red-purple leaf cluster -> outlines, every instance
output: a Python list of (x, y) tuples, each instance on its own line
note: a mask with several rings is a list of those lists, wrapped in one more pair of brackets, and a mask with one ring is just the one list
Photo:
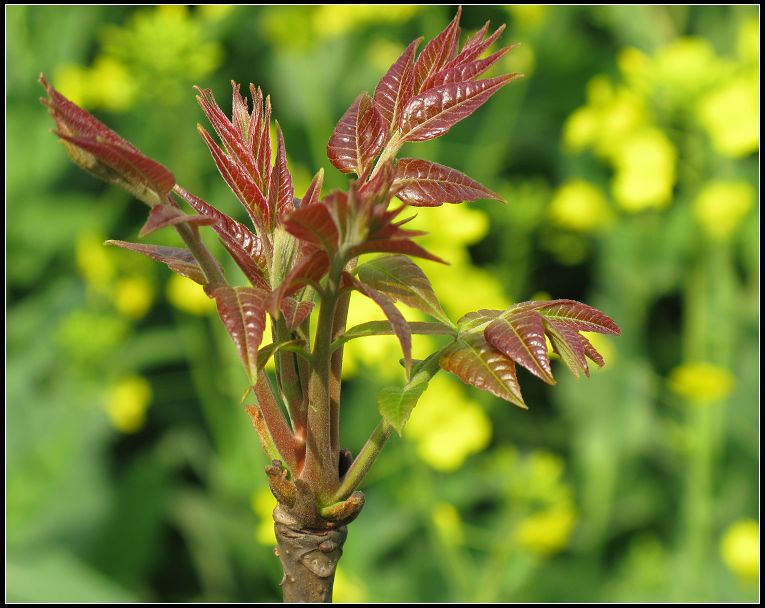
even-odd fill
[(460, 331), (457, 340), (443, 352), (441, 366), (466, 382), (525, 408), (515, 372), (515, 363), (519, 364), (549, 384), (555, 383), (551, 368), (545, 336), (549, 337), (553, 349), (577, 377), (583, 372), (589, 377), (588, 358), (600, 366), (604, 365), (603, 358), (586, 338), (578, 332), (585, 331), (618, 335), (621, 331), (611, 318), (594, 308), (573, 300), (526, 301), (503, 311), (483, 310), (468, 314), (459, 321)]
[[(393, 158), (403, 143), (429, 140), (444, 134), (458, 122), (469, 116), (505, 85), (520, 75), (514, 73), (483, 79), (478, 78), (513, 48), (506, 47), (486, 57), (480, 58), (504, 31), (504, 25), (487, 36), (490, 27), (488, 22), (459, 50), (461, 9), (452, 22), (417, 54), (417, 49), (422, 39), (412, 42), (378, 83), (373, 98), (363, 94), (357, 98), (340, 120), (328, 144), (328, 156), (333, 165), (345, 173), (355, 172), (362, 180), (370, 171), (375, 174), (374, 163), (379, 154), (378, 164)], [(454, 169), (422, 160), (403, 159), (394, 164), (394, 191), (404, 203), (415, 206), (435, 206), (484, 198), (500, 199), (493, 192)]]

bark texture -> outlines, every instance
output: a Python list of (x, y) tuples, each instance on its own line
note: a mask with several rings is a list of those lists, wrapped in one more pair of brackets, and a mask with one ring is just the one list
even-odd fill
[[(279, 502), (273, 513), (277, 543), (276, 554), (280, 559), (284, 574), (281, 584), (284, 602), (331, 602), (335, 572), (347, 535), (347, 526), (360, 512), (364, 504), (364, 495), (360, 492), (354, 492), (349, 498), (318, 510), (316, 498), (303, 480), (290, 480), (281, 462), (275, 460), (266, 470), (272, 492)], [(348, 465), (344, 461), (340, 468)]]
[(297, 520), (282, 507), (278, 505), (274, 512), (275, 529), (278, 546), (277, 553), (281, 561), (284, 574), (281, 584), (284, 602), (311, 602), (324, 603), (332, 601), (332, 590), (337, 564), (342, 554), (342, 549), (347, 536), (347, 526), (341, 525), (321, 530), (307, 530), (302, 528)]

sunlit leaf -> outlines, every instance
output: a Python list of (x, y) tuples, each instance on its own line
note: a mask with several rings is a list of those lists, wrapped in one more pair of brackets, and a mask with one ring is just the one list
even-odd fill
[(561, 299), (547, 302), (538, 302), (537, 309), (542, 316), (568, 325), (579, 331), (587, 331), (608, 334), (620, 335), (620, 329), (612, 319), (597, 309), (574, 300)]
[(420, 268), (404, 255), (381, 256), (358, 267), (358, 276), (364, 283), (389, 296), (395, 301), (400, 301), (407, 305), (418, 309), (440, 320), (446, 324), (452, 324), (442, 308), (433, 290), (429, 280)]
[(277, 151), (272, 172), (269, 195), (269, 203), (272, 218), (282, 218), (294, 209), (294, 188), (291, 176), (288, 169), (285, 145), (283, 135), (281, 129), (277, 124), (276, 132), (277, 138)]
[(412, 371), (411, 379), (402, 387), (386, 387), (382, 389), (378, 397), (378, 409), (384, 420), (389, 424), (401, 435), (404, 427), (419, 399), (424, 392), (433, 376), (439, 371), (439, 361), (441, 353), (437, 352), (418, 364)]
[(408, 141), (424, 141), (438, 137), (449, 131), (452, 126), (470, 115), (488, 100), (494, 94), (517, 76), (510, 74), (481, 80), (451, 83), (436, 87), (413, 97), (407, 104), (403, 111), (401, 125), (402, 138)]
[(265, 326), (265, 314), (267, 292), (250, 287), (233, 287), (224, 286), (214, 290), (211, 295), (215, 299), (219, 315), (236, 346), (237, 350), (252, 383), (256, 381), (258, 369), (258, 353)]
[(318, 245), (330, 253), (336, 251), (339, 243), (339, 233), (338, 228), (327, 204), (316, 204), (308, 206), (302, 206), (290, 214), (284, 221), (285, 229), (291, 234), (302, 240)]
[[(387, 335), (393, 335), (394, 331), (389, 321), (369, 321), (350, 328), (333, 342), (333, 350), (348, 341), (359, 338), (372, 336)], [(447, 335), (455, 337), (456, 333), (454, 329), (441, 323), (435, 322), (408, 322), (410, 333), (414, 335)]]
[(416, 48), (422, 40), (421, 36), (408, 46), (379, 82), (375, 90), (374, 97), (375, 104), (388, 125), (389, 132), (397, 127), (403, 106), (410, 99), (414, 92), (413, 90), (414, 74), (413, 70)]
[(375, 106), (373, 100), (365, 93), (358, 97), (338, 122), (327, 146), (327, 155), (334, 166), (344, 173), (354, 172), (360, 176), (364, 176), (371, 167), (371, 163), (383, 147), (387, 129), (384, 119)]
[(138, 252), (165, 264), (172, 270), (181, 275), (193, 280), (201, 285), (206, 285), (208, 281), (203, 271), (190, 251), (186, 249), (145, 244), (133, 243), (116, 240), (107, 240), (104, 244), (116, 246)]
[(304, 207), (317, 204), (319, 202), (324, 178), (324, 170), (320, 169), (314, 177), (308, 187), (304, 196), (300, 203), (299, 207)]
[(492, 346), (487, 343), (481, 333), (466, 333), (461, 335), (443, 351), (440, 360), (440, 364), (442, 368), (454, 374), (464, 382), (526, 409), (517, 379), (514, 362)]
[(459, 22), (461, 15), (461, 5), (455, 16), (445, 29), (426, 44), (414, 65), (414, 91), (419, 92), (423, 90), (423, 86), (430, 76), (436, 73), (455, 56), (459, 40), (460, 29)]
[(211, 225), (217, 221), (213, 218), (201, 215), (189, 215), (184, 213), (174, 206), (175, 205), (159, 205), (152, 207), (146, 222), (139, 233), (139, 237), (144, 237), (164, 227), (185, 223), (198, 226), (205, 225)]
[(48, 99), (41, 99), (42, 103), (47, 106), (57, 128), (56, 134), (64, 143), (71, 158), (77, 165), (102, 179), (120, 186), (151, 206), (165, 203), (168, 194), (175, 184), (175, 177), (168, 169), (144, 155), (135, 147), (90, 114), (62, 95), (40, 74), (40, 82), (49, 94)]
[(394, 187), (397, 197), (402, 201), (413, 206), (438, 206), (444, 203), (456, 203), (481, 199), (489, 199), (502, 200), (497, 194), (457, 170), (433, 162), (411, 158), (403, 158), (396, 163)]
[(486, 341), (498, 350), (524, 367), (549, 384), (555, 383), (552, 373), (548, 353), (543, 322), (541, 317), (532, 310), (525, 314), (523, 312), (516, 314), (503, 315), (490, 323), (484, 331)]

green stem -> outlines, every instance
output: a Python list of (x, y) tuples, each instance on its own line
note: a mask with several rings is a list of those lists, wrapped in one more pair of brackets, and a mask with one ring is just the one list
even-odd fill
[(178, 233), (184, 241), (203, 271), (209, 283), (210, 290), (227, 284), (219, 264), (209, 251), (203, 242), (197, 229), (192, 227), (185, 223), (182, 223), (175, 226)]
[[(302, 386), (298, 371), (297, 355), (289, 352), (278, 352), (276, 356), (276, 361), (278, 385), (286, 405), (295, 435), (300, 438), (305, 438), (306, 412), (304, 406), (303, 395), (306, 387)], [(274, 324), (274, 337), (275, 343), (289, 340), (293, 338), (284, 321), (281, 317)]]
[(347, 499), (352, 493), (361, 483), (375, 461), (394, 429), (382, 419), (380, 421), (355, 459), (344, 477), (340, 486), (332, 498), (332, 502), (338, 502)]
[(331, 417), (330, 394), (331, 356), (331, 345), (335, 312), (338, 301), (338, 273), (330, 277), (326, 288), (322, 294), (319, 316), (312, 357), (308, 388), (308, 398), (306, 454), (305, 466), (301, 476), (309, 485), (320, 502), (328, 500), (339, 483), (337, 462), (333, 455), (331, 443)]

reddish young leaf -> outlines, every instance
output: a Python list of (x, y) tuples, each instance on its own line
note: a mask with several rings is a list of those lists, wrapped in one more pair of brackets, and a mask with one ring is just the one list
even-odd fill
[(240, 92), (240, 85), (233, 80), (231, 81), (232, 89), (232, 124), (242, 141), (246, 143), (249, 142), (249, 133), (251, 117), (248, 107), (247, 101), (243, 98)]
[(226, 286), (215, 289), (210, 295), (216, 300), (219, 315), (236, 346), (251, 383), (256, 382), (258, 370), (257, 366), (258, 352), (265, 326), (265, 315), (267, 292), (250, 287), (240, 287), (234, 288)]
[(144, 237), (164, 227), (186, 223), (198, 226), (203, 225), (210, 225), (215, 223), (214, 219), (206, 216), (198, 215), (187, 215), (173, 205), (158, 205), (151, 208), (147, 221), (139, 232), (139, 237)]
[(410, 376), (412, 362), (411, 353), (412, 342), (411, 341), (411, 331), (408, 323), (389, 297), (366, 284), (356, 279), (350, 275), (346, 275), (346, 277), (358, 291), (370, 298), (379, 306), (390, 323), (393, 330), (400, 343), (403, 355), (407, 378)]
[(564, 323), (577, 330), (609, 334), (620, 335), (620, 329), (612, 319), (597, 309), (573, 300), (561, 299), (547, 302), (538, 302), (537, 311), (546, 318)]
[(426, 45), (414, 64), (414, 89), (415, 93), (422, 91), (422, 87), (429, 77), (437, 72), (447, 63), (454, 58), (459, 39), (460, 29), (458, 24), (461, 16), (461, 5), (455, 16), (448, 26)]
[(542, 318), (533, 310), (526, 313), (503, 315), (491, 322), (484, 331), (486, 341), (505, 355), (523, 366), (548, 384), (555, 384), (550, 365)]
[(484, 36), (488, 30), (490, 23), (487, 21), (485, 25), (468, 40), (466, 42), (461, 52), (458, 53), (456, 57), (444, 66), (444, 70), (448, 70), (455, 67), (469, 63), (478, 58), (495, 42), (504, 31), (506, 26), (503, 24), (488, 37), (484, 39)]
[(330, 258), (324, 250), (315, 249), (303, 256), (292, 269), (279, 287), (271, 295), (268, 305), (269, 312), (274, 316), (278, 315), (283, 299), (308, 284), (316, 285), (327, 272), (330, 266)]
[(269, 222), (270, 214), (268, 202), (251, 175), (231, 157), (227, 155), (218, 147), (204, 128), (198, 124), (197, 128), (208, 147), (221, 175), (247, 211), (254, 225), (261, 234), (265, 232)]
[(339, 233), (338, 228), (327, 205), (323, 204), (318, 204), (309, 206), (301, 207), (290, 214), (284, 221), (285, 229), (291, 234), (304, 241), (310, 242), (320, 246), (329, 253), (336, 251), (339, 243)]
[[(485, 58), (448, 68), (444, 69), (430, 78), (428, 82), (428, 87), (426, 90), (450, 83), (472, 81), (485, 72), (500, 59), (506, 55), (514, 47), (506, 47)], [(511, 74), (514, 78), (521, 77), (518, 73)]]
[(555, 351), (575, 376), (579, 377), (582, 370), (588, 378), (589, 376), (589, 370), (586, 358), (585, 348), (581, 337), (576, 330), (563, 323), (545, 318), (545, 329)]
[[(253, 157), (252, 151), (248, 148), (240, 130), (225, 115), (218, 105), (211, 90), (195, 87), (198, 93), (196, 98), (201, 107), (224, 146), (233, 163), (238, 165), (250, 178), (257, 185), (262, 184), (262, 177)], [(242, 106), (235, 103), (234, 112), (241, 112)]]
[(280, 307), (288, 329), (293, 330), (299, 327), (312, 311), (314, 307), (314, 303), (310, 301), (298, 301), (293, 298), (287, 297), (282, 300)]
[(317, 204), (320, 199), (321, 191), (323, 184), (324, 174), (324, 170), (320, 169), (314, 177), (308, 187), (300, 203), (299, 207), (305, 207)]
[(254, 100), (252, 117), (256, 117), (256, 106), (258, 110), (257, 116), (259, 120), (251, 129), (250, 135), (253, 154), (263, 179), (262, 190), (266, 194), (270, 189), (271, 173), (270, 169), (272, 157), (270, 125), (271, 117), (271, 109), (270, 96), (263, 97), (261, 90), (256, 88), (251, 84), (250, 88)]
[(439, 206), (444, 203), (456, 203), (481, 199), (489, 199), (502, 200), (499, 196), (473, 179), (458, 171), (449, 167), (428, 161), (410, 158), (403, 158), (396, 163), (395, 172), (394, 190), (401, 201), (411, 206)]
[(421, 269), (407, 257), (402, 255), (390, 255), (377, 258), (358, 267), (357, 274), (361, 281), (366, 284), (390, 297), (395, 301), (400, 301), (407, 305), (418, 309), (440, 320), (447, 325), (451, 325), (451, 321), (443, 310), (436, 296), (428, 279)]
[(287, 160), (284, 140), (282, 132), (277, 123), (276, 131), (277, 137), (277, 151), (272, 173), (269, 196), (270, 215), (272, 219), (272, 223), (271, 227), (272, 229), (277, 218), (281, 218), (290, 212), (295, 209), (294, 200), (294, 188), (291, 176), (287, 166)]
[(448, 346), (443, 352), (439, 363), (443, 369), (454, 374), (464, 382), (526, 409), (517, 379), (514, 362), (485, 341), (482, 333), (466, 333), (460, 335), (455, 342)]
[(358, 256), (367, 253), (398, 253), (418, 257), (445, 264), (449, 263), (432, 254), (410, 239), (406, 238), (399, 238), (397, 239), (377, 239), (369, 240), (351, 249), (351, 256)]
[(389, 133), (397, 128), (402, 108), (413, 94), (413, 74), (414, 58), (417, 47), (422, 40), (422, 36), (408, 46), (379, 82), (375, 90), (374, 97), (375, 104), (388, 126)]
[(604, 367), (605, 362), (602, 356), (589, 341), (588, 339), (580, 334), (579, 337), (583, 345), (585, 352), (586, 356), (594, 362), (600, 367)]
[(371, 167), (372, 162), (382, 149), (387, 131), (387, 126), (381, 114), (376, 108), (372, 99), (365, 93), (360, 95), (342, 117), (335, 128), (327, 147), (327, 155), (334, 166), (344, 173), (354, 172), (360, 177), (364, 176)]
[(139, 150), (90, 114), (59, 93), (41, 74), (40, 81), (50, 97), (41, 101), (48, 109), (57, 126), (56, 135), (64, 141), (66, 149), (75, 164), (101, 178), (124, 188), (141, 200), (152, 206), (165, 203), (168, 194), (175, 184), (175, 176), (163, 166), (142, 154)]
[(173, 190), (200, 214), (214, 219), (215, 223), (210, 226), (217, 232), (227, 249), (240, 250), (244, 256), (254, 261), (261, 272), (268, 268), (271, 244), (265, 236), (255, 235), (242, 224), (219, 211), (201, 199), (193, 195), (179, 185)]
[(185, 277), (189, 278), (202, 285), (206, 285), (208, 282), (207, 278), (191, 252), (186, 249), (145, 244), (133, 243), (116, 240), (107, 240), (105, 244), (112, 245), (127, 249), (141, 253), (157, 261), (164, 263), (173, 271)]
[(401, 124), (402, 138), (408, 141), (426, 141), (444, 134), (455, 124), (471, 114), (487, 101), (494, 94), (516, 77), (513, 73), (497, 77), (474, 81), (451, 83), (436, 87), (413, 97), (407, 104), (403, 111)]
[(481, 309), (481, 310), (470, 312), (461, 317), (457, 322), (460, 332), (466, 333), (473, 330), (482, 332), (488, 324), (501, 315), (503, 311), (490, 309)]

